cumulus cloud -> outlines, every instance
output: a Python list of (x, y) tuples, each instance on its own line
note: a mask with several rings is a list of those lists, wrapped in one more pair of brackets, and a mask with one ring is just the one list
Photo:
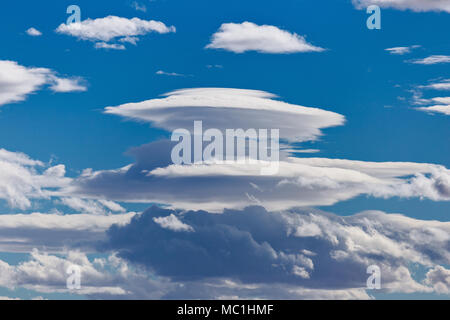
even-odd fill
[(441, 11), (445, 12), (450, 13), (450, 3), (445, 0), (352, 0), (354, 6), (358, 9), (364, 9), (371, 5), (377, 5), (383, 8), (391, 8), (401, 10), (411, 10), (416, 12), (437, 11), (437, 12)]
[(319, 52), (325, 49), (317, 47), (307, 42), (304, 37), (298, 35), (298, 34), (279, 29), (278, 27), (269, 25), (259, 25), (249, 22), (241, 23), (226, 23), (222, 24), (218, 31), (212, 35), (211, 43), (206, 46), (206, 48), (213, 49), (222, 49), (238, 53), (242, 53), (248, 51), (256, 51), (264, 53), (285, 53), (308, 52)]
[(412, 45), (414, 46), (400, 47), (394, 47), (385, 49), (385, 51), (387, 51), (391, 54), (398, 55), (402, 55), (410, 53), (412, 50), (417, 48), (422, 47), (419, 45)]
[(27, 28), (26, 32), (28, 35), (36, 37), (37, 36), (41, 36), (42, 34), (43, 33), (33, 27), (32, 27), (28, 29)]
[(336, 126), (342, 125), (346, 119), (342, 115), (329, 111), (292, 104), (277, 100), (277, 96), (264, 91), (226, 88), (196, 88), (178, 90), (165, 94), (163, 98), (153, 99), (137, 103), (130, 103), (118, 106), (105, 108), (105, 113), (118, 115), (124, 117), (149, 122), (156, 127), (172, 131), (178, 128), (192, 128), (194, 120), (203, 121), (203, 129), (214, 128), (222, 130), (232, 127), (246, 129), (252, 128), (259, 129), (267, 129), (276, 128), (280, 130), (280, 137), (292, 141), (314, 140), (321, 135), (321, 129)]
[(446, 80), (437, 81), (425, 86), (423, 86), (423, 88), (430, 89), (446, 91), (446, 90), (450, 90), (450, 79), (444, 79)]
[[(261, 207), (249, 207), (241, 211), (227, 210), (222, 214), (216, 215), (204, 211), (179, 213), (171, 210), (154, 207), (133, 218), (129, 225), (111, 226), (104, 248), (118, 252), (118, 256), (134, 264), (145, 267), (162, 277), (200, 287), (215, 284), (217, 290), (222, 282), (222, 295), (232, 295), (271, 298), (286, 298), (291, 292), (311, 290), (310, 294), (327, 292), (330, 296), (344, 290), (355, 293), (360, 290), (359, 298), (363, 297), (367, 278), (366, 267), (374, 264), (382, 268), (382, 289), (386, 292), (432, 292), (436, 290), (431, 283), (442, 283), (442, 276), (427, 276), (428, 280), (414, 279), (406, 266), (416, 264), (432, 269), (449, 262), (450, 224), (446, 222), (416, 220), (397, 214), (388, 214), (377, 211), (364, 212), (350, 217), (342, 217), (314, 210), (291, 210), (284, 212), (269, 212)], [(195, 232), (174, 232), (158, 224), (154, 219), (159, 217), (166, 218), (174, 215), (183, 223), (192, 226)], [(183, 260), (183, 268), (178, 267)], [(315, 229), (314, 233), (305, 231)]]
[(26, 100), (27, 95), (35, 92), (45, 85), (49, 85), (52, 91), (59, 92), (85, 91), (86, 87), (82, 83), (82, 79), (78, 78), (63, 78), (58, 76), (55, 71), (47, 68), (41, 68), (27, 67), (19, 65), (16, 61), (0, 60), (0, 105)]
[(441, 64), (446, 63), (450, 63), (450, 56), (442, 55), (434, 55), (421, 59), (409, 60), (408, 62), (415, 64), (428, 65)]
[(61, 24), (56, 30), (57, 33), (63, 34), (75, 37), (79, 39), (96, 42), (96, 48), (115, 49), (120, 49), (124, 45), (110, 44), (108, 42), (117, 40), (121, 41), (125, 39), (135, 39), (136, 37), (145, 35), (149, 33), (154, 32), (162, 34), (174, 32), (176, 31), (175, 26), (166, 26), (163, 22), (151, 20), (142, 20), (136, 17), (131, 19), (114, 16), (106, 16), (108, 17), (93, 19), (89, 19), (79, 22), (68, 24)]

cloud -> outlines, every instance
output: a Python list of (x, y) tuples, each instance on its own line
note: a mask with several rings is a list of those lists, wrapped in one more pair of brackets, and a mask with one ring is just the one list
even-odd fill
[(115, 224), (122, 225), (128, 223), (136, 213), (128, 213), (109, 215), (75, 214), (56, 214), (42, 213), (20, 214), (0, 214), (0, 252), (18, 252), (27, 253), (36, 248), (47, 252), (60, 253), (64, 252), (67, 248), (83, 250), (90, 252), (94, 252), (96, 243), (105, 239), (105, 232), (111, 225)]
[(364, 9), (371, 5), (377, 5), (383, 8), (391, 8), (401, 10), (411, 10), (417, 12), (435, 11), (439, 12), (441, 11), (445, 12), (450, 13), (450, 3), (445, 0), (352, 0), (352, 2), (357, 9)]
[(173, 72), (167, 72), (160, 70), (159, 70), (155, 73), (158, 75), (174, 76), (183, 76), (185, 75), (181, 74)]
[(67, 192), (81, 197), (106, 198), (118, 201), (167, 204), (174, 208), (204, 210), (220, 212), (225, 208), (242, 208), (249, 205), (259, 204), (271, 210), (279, 210), (301, 206), (323, 206), (330, 205), (362, 195), (367, 195), (379, 198), (399, 197), (404, 198), (426, 198), (435, 201), (450, 201), (450, 171), (441, 165), (400, 162), (371, 162), (318, 158), (299, 158), (285, 157), (280, 160), (278, 173), (270, 176), (261, 176), (260, 171), (264, 163), (260, 162), (249, 164), (208, 162), (190, 165), (173, 165), (170, 154), (175, 142), (159, 141), (131, 150), (130, 154), (136, 157), (136, 163), (120, 169), (92, 172), (73, 181)]
[(82, 80), (81, 78), (62, 78), (58, 76), (55, 71), (47, 68), (36, 68), (23, 66), (14, 61), (0, 60), (0, 105), (26, 100), (27, 95), (35, 92), (40, 89), (45, 85), (49, 85), (52, 91), (59, 92), (85, 91), (86, 87), (81, 84)]
[(441, 266), (437, 266), (433, 269), (428, 271), (426, 275), (426, 278), (425, 283), (428, 285), (433, 287), (434, 291), (440, 294), (450, 294), (450, 270), (445, 268)]
[(85, 86), (84, 81), (82, 78), (62, 78), (54, 77), (53, 79), (54, 83), (50, 86), (50, 89), (55, 92), (61, 92), (59, 93), (68, 92), (82, 92), (87, 91), (87, 87)]
[(154, 126), (170, 131), (180, 128), (192, 128), (194, 119), (203, 121), (204, 131), (208, 128), (215, 128), (222, 130), (232, 127), (245, 129), (254, 128), (276, 128), (280, 129), (280, 137), (292, 141), (316, 140), (321, 134), (321, 129), (341, 125), (345, 122), (344, 116), (333, 112), (315, 108), (305, 107), (276, 100), (277, 96), (264, 91), (226, 88), (196, 88), (178, 90), (165, 94), (163, 98), (154, 99), (136, 103), (130, 103), (118, 106), (105, 108), (105, 113), (117, 115), (137, 120), (149, 122)]
[(55, 192), (54, 190), (62, 187), (66, 185), (70, 182), (69, 178), (64, 177), (65, 173), (65, 167), (61, 165), (50, 167), (46, 167), (42, 162), (33, 160), (24, 154), (11, 152), (0, 148), (0, 198), (8, 202), (9, 206), (22, 209), (26, 209), (31, 207), (31, 199), (49, 199)]
[[(413, 278), (406, 265), (416, 264), (432, 269), (450, 262), (448, 247), (450, 243), (450, 222), (416, 220), (397, 214), (388, 214), (377, 211), (370, 211), (347, 217), (342, 217), (314, 210), (291, 210), (284, 212), (269, 212), (261, 207), (249, 207), (240, 211), (228, 210), (218, 215), (203, 211), (179, 213), (175, 211), (152, 207), (141, 215), (134, 217), (128, 225), (112, 226), (108, 232), (108, 239), (104, 245), (105, 249), (117, 251), (119, 257), (133, 264), (145, 267), (161, 277), (168, 278), (173, 282), (186, 284), (190, 290), (195, 282), (198, 287), (215, 286), (214, 297), (222, 295), (270, 298), (287, 298), (289, 293), (309, 290), (312, 296), (320, 291), (330, 295), (347, 290), (355, 292), (360, 289), (360, 299), (363, 295), (367, 278), (366, 267), (374, 264), (382, 268), (382, 292), (429, 292), (438, 291), (428, 282)], [(176, 216), (179, 221), (194, 228), (195, 232), (174, 232), (158, 224), (155, 219)], [(180, 290), (176, 295), (180, 298), (190, 298), (196, 292)]]
[(450, 79), (446, 79), (436, 82), (432, 83), (426, 86), (424, 86), (422, 87), (428, 89), (441, 90), (450, 90)]
[(417, 48), (422, 47), (419, 45), (415, 45), (411, 46), (403, 47), (398, 47), (388, 48), (384, 50), (387, 51), (391, 54), (398, 55), (402, 55), (410, 53), (412, 50)]
[(143, 4), (136, 2), (138, 1), (133, 1), (131, 5), (136, 11), (147, 12), (147, 7)]
[(37, 36), (41, 36), (42, 34), (43, 33), (33, 27), (32, 27), (28, 29), (27, 28), (26, 32), (28, 35), (36, 37)]
[(429, 113), (441, 113), (446, 115), (450, 115), (450, 105), (434, 105), (436, 106), (423, 107), (415, 108), (418, 110), (423, 111)]
[(194, 231), (193, 228), (188, 225), (181, 222), (175, 215), (171, 214), (172, 215), (170, 215), (166, 217), (153, 218), (154, 222), (158, 224), (163, 228), (178, 232), (180, 231), (185, 232), (190, 232)]
[(213, 49), (222, 49), (238, 53), (242, 53), (248, 51), (257, 51), (263, 53), (285, 53), (308, 52), (317, 52), (324, 51), (324, 49), (313, 45), (307, 42), (304, 37), (298, 35), (278, 28), (274, 26), (264, 25), (260, 26), (250, 22), (244, 22), (242, 23), (226, 23), (222, 24), (218, 31), (212, 35), (211, 43), (206, 46), (206, 48)]
[(450, 56), (442, 55), (434, 55), (421, 59), (409, 60), (408, 62), (415, 64), (428, 65), (440, 64), (445, 63), (450, 63)]
[(120, 50), (124, 50), (127, 48), (123, 45), (117, 44), (110, 44), (103, 42), (99, 42), (95, 44), (95, 48), (98, 49), (105, 49)]
[(176, 30), (174, 26), (167, 27), (163, 22), (151, 20), (142, 20), (137, 17), (130, 19), (114, 16), (106, 16), (108, 17), (93, 19), (89, 19), (79, 22), (68, 24), (61, 24), (56, 30), (57, 33), (63, 34), (75, 37), (82, 40), (86, 40), (96, 42), (96, 48), (122, 49), (123, 45), (109, 44), (108, 42), (117, 40), (123, 42), (132, 39), (135, 45), (137, 36), (142, 36), (152, 32), (163, 34), (167, 33), (176, 32)]

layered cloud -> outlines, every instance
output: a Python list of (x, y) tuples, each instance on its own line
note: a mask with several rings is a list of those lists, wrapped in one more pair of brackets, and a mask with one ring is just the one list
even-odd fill
[(190, 209), (203, 209), (219, 212), (226, 208), (242, 208), (249, 205), (257, 204), (273, 210), (279, 210), (299, 206), (317, 206), (330, 205), (362, 195), (367, 195), (381, 198), (398, 197), (409, 198), (413, 197), (430, 199), (436, 201), (450, 201), (450, 171), (442, 166), (430, 164), (386, 162), (382, 163), (318, 158), (294, 158), (286, 156), (280, 160), (278, 174), (267, 176), (261, 176), (261, 166), (268, 165), (262, 162), (252, 163), (221, 163), (213, 161), (189, 165), (174, 165), (171, 161), (171, 150), (175, 144), (168, 141), (158, 141), (130, 151), (137, 159), (136, 163), (121, 169), (91, 172), (77, 179), (68, 187), (69, 193), (77, 194), (83, 197), (101, 197), (118, 201), (168, 204), (175, 208)]
[(52, 91), (59, 92), (85, 91), (86, 89), (81, 78), (65, 78), (58, 76), (56, 72), (47, 68), (42, 68), (26, 67), (21, 65), (14, 61), (0, 60), (0, 106), (9, 103), (17, 102), (25, 100), (28, 95), (33, 93), (42, 88), (43, 86), (48, 85)]
[(410, 10), (418, 12), (435, 11), (439, 12), (440, 11), (450, 13), (450, 3), (445, 0), (352, 0), (355, 7), (359, 9), (364, 9), (371, 5), (377, 5), (383, 8), (391, 8), (401, 10)]
[(226, 88), (197, 88), (178, 90), (165, 94), (163, 98), (153, 99), (137, 103), (130, 103), (118, 106), (105, 108), (105, 113), (113, 114), (132, 119), (149, 122), (156, 127), (171, 131), (180, 128), (192, 128), (194, 120), (203, 121), (203, 129), (214, 128), (221, 130), (229, 128), (241, 128), (246, 130), (250, 128), (261, 129), (267, 129), (276, 128), (280, 130), (280, 138), (286, 139), (290, 141), (297, 141), (314, 140), (321, 135), (321, 129), (336, 126), (342, 125), (346, 119), (342, 115), (329, 111), (292, 104), (277, 100), (277, 96), (264, 91)]
[(255, 51), (263, 53), (269, 53), (273, 54), (278, 53), (313, 52), (319, 52), (325, 49), (313, 45), (307, 42), (304, 37), (297, 35), (299, 34), (289, 32), (270, 25), (259, 25), (249, 22), (241, 23), (226, 23), (222, 24), (218, 31), (212, 35), (211, 42), (205, 48), (214, 49), (222, 49), (238, 53), (242, 53), (248, 51)]
[(80, 22), (76, 22), (68, 24), (61, 24), (56, 30), (57, 33), (63, 34), (75, 37), (82, 40), (86, 40), (96, 42), (96, 47), (99, 48), (116, 49), (124, 47), (123, 46), (109, 43), (111, 41), (120, 41), (134, 38), (145, 35), (152, 32), (160, 33), (161, 34), (175, 32), (176, 30), (174, 26), (166, 26), (163, 22), (151, 20), (142, 20), (136, 17), (131, 19), (114, 16), (106, 16), (108, 17), (93, 19), (88, 19)]
[(43, 35), (42, 34), (42, 32), (41, 32), (35, 28), (33, 27), (32, 27), (28, 29), (27, 28), (26, 33), (29, 35), (34, 37), (39, 36)]
[(404, 55), (410, 53), (411, 53), (412, 50), (420, 47), (420, 45), (412, 45), (414, 46), (400, 47), (394, 47), (385, 49), (385, 51), (389, 52), (390, 54), (397, 55)]

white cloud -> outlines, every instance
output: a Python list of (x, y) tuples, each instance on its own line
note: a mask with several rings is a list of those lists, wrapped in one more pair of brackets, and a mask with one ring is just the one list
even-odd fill
[(140, 3), (136, 2), (138, 1), (133, 1), (131, 5), (136, 11), (147, 12), (147, 8), (144, 4)]
[(402, 10), (412, 10), (417, 12), (436, 11), (441, 11), (445, 12), (450, 13), (450, 2), (446, 0), (352, 0), (355, 7), (359, 9), (364, 9), (371, 5), (377, 5), (383, 8), (390, 8)]
[(185, 75), (181, 74), (173, 72), (167, 72), (160, 70), (159, 70), (155, 73), (158, 75), (174, 76), (183, 76)]
[(432, 83), (426, 86), (424, 86), (422, 87), (428, 89), (441, 90), (450, 90), (450, 79), (446, 79), (444, 80)]
[(97, 42), (99, 43), (95, 43), (95, 48), (98, 49), (105, 49), (120, 50), (124, 50), (127, 48), (123, 45), (119, 44), (111, 44), (103, 42)]
[(87, 90), (87, 87), (83, 84), (84, 80), (80, 78), (62, 78), (54, 77), (54, 82), (50, 87), (51, 91), (63, 93), (61, 92), (83, 92)]
[(25, 100), (27, 95), (35, 92), (45, 85), (50, 85), (50, 89), (56, 92), (83, 91), (87, 89), (81, 84), (81, 78), (61, 78), (55, 74), (57, 73), (47, 68), (37, 68), (21, 66), (16, 61), (0, 60), (0, 105), (21, 101)]
[(111, 44), (107, 42), (117, 40), (123, 42), (130, 42), (135, 44), (137, 40), (137, 36), (142, 36), (152, 32), (156, 32), (161, 34), (173, 32), (177, 32), (174, 26), (167, 27), (163, 22), (151, 20), (142, 20), (136, 17), (131, 19), (114, 16), (106, 16), (108, 17), (93, 19), (89, 19), (79, 22), (68, 24), (61, 24), (56, 30), (57, 33), (69, 35), (79, 39), (97, 42), (96, 47), (98, 48), (119, 49), (123, 49), (124, 45)]
[(192, 227), (188, 225), (183, 223), (173, 214), (170, 215), (166, 217), (156, 217), (153, 219), (155, 223), (159, 224), (162, 228), (168, 229), (174, 231), (178, 232), (176, 231), (190, 232), (194, 231)]
[(446, 115), (450, 115), (450, 105), (434, 105), (436, 106), (423, 107), (415, 108), (418, 110), (423, 111), (429, 113), (441, 113)]
[(10, 206), (22, 209), (26, 209), (31, 207), (31, 199), (49, 199), (56, 191), (53, 190), (69, 185), (70, 179), (64, 177), (65, 171), (65, 167), (61, 165), (46, 168), (42, 162), (33, 160), (24, 154), (11, 152), (0, 148), (0, 199), (6, 200)]
[(433, 55), (422, 59), (418, 59), (407, 61), (415, 64), (430, 65), (446, 63), (450, 63), (450, 56), (442, 55)]
[(76, 179), (67, 192), (84, 197), (102, 197), (118, 201), (168, 204), (174, 208), (187, 209), (203, 209), (220, 213), (225, 208), (242, 208), (249, 205), (259, 204), (271, 210), (279, 210), (301, 206), (324, 206), (351, 199), (360, 195), (367, 195), (379, 198), (401, 197), (406, 198), (426, 198), (435, 201), (450, 201), (450, 171), (443, 166), (430, 164), (385, 162), (381, 163), (320, 158), (296, 158), (286, 157), (280, 160), (278, 173), (270, 176), (260, 176), (261, 167), (267, 164), (261, 161), (252, 164), (226, 163), (207, 161), (202, 164), (184, 165), (173, 165), (170, 158), (170, 153), (174, 143), (160, 141), (132, 150), (138, 162), (118, 170), (93, 172)]
[(412, 50), (420, 47), (420, 45), (415, 45), (411, 46), (403, 47), (398, 47), (388, 48), (384, 50), (387, 51), (391, 54), (398, 55), (402, 55), (410, 53)]
[(280, 53), (311, 52), (319, 52), (325, 50), (306, 42), (304, 37), (298, 35), (278, 28), (274, 26), (264, 25), (260, 26), (250, 22), (244, 22), (242, 23), (226, 23), (222, 24), (218, 31), (212, 35), (211, 43), (206, 46), (206, 48), (215, 49), (223, 49), (237, 53), (242, 53), (246, 51), (256, 51), (264, 53)]
[(32, 213), (30, 214), (0, 214), (0, 252), (18, 252), (29, 253), (32, 249), (38, 248), (47, 252), (60, 253), (69, 248), (83, 249), (89, 251), (96, 251), (95, 244), (104, 239), (106, 230), (114, 224), (121, 225), (128, 223), (136, 213), (129, 213), (109, 215), (75, 214), (68, 214), (66, 215), (58, 214)]
[(437, 266), (433, 269), (428, 271), (426, 275), (426, 278), (425, 283), (428, 285), (433, 287), (434, 291), (440, 294), (450, 294), (450, 270), (445, 268), (442, 266)]
[(193, 128), (193, 119), (203, 121), (204, 130), (208, 128), (215, 128), (222, 130), (232, 127), (245, 129), (252, 128), (260, 129), (264, 128), (268, 129), (275, 128), (280, 129), (280, 138), (284, 138), (290, 141), (297, 141), (314, 140), (321, 135), (321, 129), (336, 126), (342, 125), (346, 119), (342, 115), (329, 111), (292, 104), (276, 100), (277, 96), (264, 91), (226, 88), (196, 88), (178, 90), (166, 94), (164, 98), (153, 99), (137, 103), (130, 103), (114, 107), (105, 107), (105, 113), (150, 122), (157, 127), (171, 131), (180, 128)]
[(28, 29), (27, 28), (26, 32), (28, 35), (36, 37), (34, 36), (41, 36), (42, 34), (41, 32), (33, 27), (32, 27)]

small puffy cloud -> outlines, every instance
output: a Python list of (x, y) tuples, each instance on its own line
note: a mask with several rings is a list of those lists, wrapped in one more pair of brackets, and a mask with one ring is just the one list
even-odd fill
[(87, 88), (84, 83), (84, 80), (80, 78), (62, 78), (54, 77), (54, 82), (50, 87), (51, 90), (55, 92), (61, 92), (59, 93), (70, 92), (83, 92), (87, 90)]
[(192, 227), (188, 225), (183, 223), (173, 214), (170, 215), (166, 217), (158, 217), (154, 218), (154, 222), (161, 226), (163, 228), (168, 229), (174, 231), (179, 231), (190, 232), (194, 231)]
[(123, 45), (112, 44), (108, 42), (117, 40), (121, 42), (132, 42), (136, 43), (137, 36), (142, 36), (152, 32), (163, 34), (166, 33), (176, 32), (175, 26), (166, 26), (163, 22), (151, 20), (142, 20), (136, 17), (131, 19), (114, 16), (106, 16), (108, 17), (93, 19), (89, 19), (79, 22), (68, 24), (61, 24), (56, 30), (57, 33), (63, 34), (75, 37), (79, 39), (97, 42), (96, 48), (115, 49), (123, 49)]
[(238, 53), (242, 53), (248, 51), (257, 51), (263, 53), (285, 53), (308, 52), (319, 52), (325, 49), (317, 47), (307, 42), (304, 37), (298, 35), (298, 34), (279, 29), (278, 27), (269, 25), (259, 25), (249, 22), (241, 23), (226, 23), (222, 24), (218, 31), (212, 35), (211, 43), (206, 46), (206, 48), (213, 49), (222, 49)]
[(41, 36), (42, 34), (43, 33), (33, 27), (32, 27), (28, 29), (27, 28), (26, 32), (28, 35), (36, 37), (37, 36)]
[(394, 47), (385, 49), (385, 51), (389, 52), (390, 54), (397, 55), (402, 55), (410, 53), (412, 50), (421, 47), (418, 45), (412, 45), (414, 46), (400, 47)]
[(377, 5), (383, 8), (391, 8), (401, 10), (411, 10), (416, 12), (437, 11), (437, 12), (441, 11), (445, 12), (450, 13), (450, 2), (446, 0), (352, 0), (354, 6), (358, 9), (364, 9), (371, 5)]
[(19, 65), (16, 61), (0, 60), (0, 105), (26, 100), (27, 95), (34, 93), (45, 85), (49, 85), (52, 91), (59, 92), (85, 91), (86, 87), (81, 82), (83, 81), (79, 78), (65, 78), (59, 77), (55, 71), (47, 68), (41, 68), (27, 67)]
[(132, 8), (134, 8), (136, 11), (147, 12), (147, 6), (146, 8), (145, 4), (139, 3), (137, 1), (133, 1), (131, 4)]
[(441, 64), (446, 63), (450, 63), (450, 56), (442, 55), (434, 55), (421, 59), (409, 60), (408, 62), (415, 64), (428, 65)]

